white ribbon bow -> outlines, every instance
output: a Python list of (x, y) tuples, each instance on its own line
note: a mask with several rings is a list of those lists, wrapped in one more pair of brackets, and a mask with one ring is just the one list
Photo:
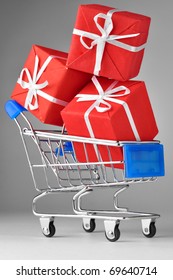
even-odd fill
[[(140, 35), (140, 33), (124, 35), (110, 35), (111, 32), (113, 28), (112, 15), (112, 14), (116, 12), (120, 12), (120, 10), (112, 9), (114, 10), (110, 10), (107, 14), (98, 13), (94, 18), (94, 21), (97, 27), (101, 34), (100, 36), (96, 34), (77, 29), (73, 29), (73, 34), (81, 36), (80, 37), (80, 41), (83, 46), (87, 49), (92, 49), (96, 44), (96, 60), (94, 70), (94, 74), (98, 76), (101, 69), (101, 65), (105, 48), (105, 44), (108, 43), (119, 47), (132, 52), (137, 52), (145, 48), (145, 44), (138, 46), (138, 47), (123, 43), (117, 40), (122, 39), (135, 37)], [(104, 28), (97, 22), (99, 18), (105, 19), (105, 21)], [(90, 46), (85, 43), (83, 38), (88, 38), (94, 41), (92, 41)]]
[[(79, 98), (78, 99), (77, 102), (86, 101), (96, 101), (93, 105), (95, 109), (99, 112), (105, 112), (111, 109), (111, 104), (105, 101), (115, 102), (115, 98), (123, 96), (130, 94), (130, 90), (127, 87), (123, 86), (119, 86), (115, 88), (112, 88), (119, 82), (115, 81), (113, 82), (109, 88), (104, 91), (100, 84), (95, 76), (93, 76), (92, 81), (97, 89), (98, 93), (99, 94), (78, 94), (75, 96)], [(115, 93), (119, 92), (121, 91), (125, 91), (121, 94), (112, 94)], [(100, 107), (100, 104), (106, 105), (104, 107)]]
[[(18, 81), (17, 81), (23, 89), (28, 89), (28, 92), (26, 98), (24, 107), (27, 109), (34, 110), (38, 108), (39, 107), (38, 102), (38, 95), (39, 95), (48, 100), (51, 102), (64, 106), (66, 106), (68, 103), (62, 100), (55, 98), (44, 92), (40, 90), (44, 88), (48, 85), (48, 81), (39, 84), (38, 81), (52, 59), (53, 58), (57, 58), (64, 59), (64, 58), (56, 56), (49, 56), (46, 60), (38, 72), (39, 59), (37, 55), (36, 54), (35, 61), (34, 69), (33, 73), (33, 77), (31, 77), (31, 75), (28, 69), (27, 68), (23, 68), (20, 74)], [(24, 73), (26, 74), (28, 81), (29, 82), (24, 81), (23, 78)]]
[[(94, 84), (99, 94), (79, 94), (75, 96), (78, 97), (77, 102), (94, 101), (95, 101), (87, 110), (84, 115), (85, 121), (89, 132), (91, 137), (95, 138), (89, 118), (89, 115), (91, 111), (95, 108), (98, 112), (103, 113), (111, 109), (112, 105), (106, 101), (121, 104), (124, 108), (131, 126), (132, 130), (137, 141), (140, 141), (140, 137), (138, 133), (137, 129), (130, 111), (128, 104), (124, 101), (117, 98), (117, 97), (121, 97), (130, 94), (130, 90), (126, 87), (125, 86), (121, 86), (115, 87), (115, 85), (119, 82), (115, 81), (104, 91), (99, 82), (95, 76), (93, 76), (92, 81)], [(125, 91), (123, 93), (117, 94), (113, 94), (121, 91)], [(104, 105), (104, 107), (100, 107), (100, 103)]]

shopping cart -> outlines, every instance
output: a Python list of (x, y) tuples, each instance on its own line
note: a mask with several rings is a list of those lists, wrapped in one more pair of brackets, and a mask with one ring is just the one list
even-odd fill
[[(83, 227), (86, 232), (93, 232), (96, 225), (95, 220), (98, 219), (104, 220), (105, 233), (106, 237), (109, 241), (115, 241), (119, 239), (120, 235), (119, 225), (121, 221), (136, 219), (142, 220), (142, 232), (147, 237), (153, 237), (156, 232), (155, 220), (160, 216), (156, 214), (130, 211), (126, 208), (119, 207), (118, 200), (119, 194), (128, 189), (131, 184), (153, 182), (160, 176), (164, 176), (163, 146), (157, 141), (136, 142), (130, 141), (123, 142), (88, 138), (67, 135), (64, 129), (60, 131), (35, 130), (26, 116), (26, 110), (15, 101), (9, 100), (5, 106), (6, 111), (12, 120), (14, 119), (19, 129), (24, 146), (29, 165), (35, 188), (39, 193), (33, 200), (32, 210), (35, 215), (39, 217), (42, 231), (46, 237), (51, 237), (55, 234), (54, 217), (71, 217), (82, 218), (83, 222)], [(50, 194), (59, 193), (68, 193), (74, 192), (72, 203), (74, 214), (42, 213), (38, 212), (36, 205), (39, 199)], [(82, 198), (86, 195), (92, 192), (95, 188), (108, 190), (108, 187), (115, 190), (113, 197), (113, 210), (92, 210), (82, 208)], [(112, 161), (110, 150), (113, 147), (122, 147), (124, 155), (123, 161)], [(87, 148), (87, 144), (94, 145), (98, 153), (98, 161), (92, 162), (88, 161)], [(76, 142), (81, 144), (86, 158), (85, 162), (78, 162), (76, 155)], [(38, 153), (37, 161), (34, 163), (28, 143), (32, 139)], [(103, 162), (99, 150), (99, 145), (106, 147), (109, 156), (109, 160)], [(141, 163), (138, 158), (137, 164), (133, 162), (139, 154), (138, 151), (142, 149), (143, 160)], [(124, 170), (116, 169), (116, 164), (124, 164)], [(39, 186), (38, 179), (44, 178), (44, 186)], [(42, 175), (37, 176), (35, 175), (42, 170)], [(149, 170), (148, 168), (148, 162), (151, 162)], [(144, 161), (147, 160), (147, 165)]]

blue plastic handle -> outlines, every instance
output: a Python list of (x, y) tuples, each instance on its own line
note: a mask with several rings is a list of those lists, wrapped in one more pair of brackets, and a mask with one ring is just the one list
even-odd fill
[(26, 108), (25, 108), (18, 103), (14, 100), (8, 100), (5, 104), (5, 110), (8, 115), (11, 119), (15, 119), (18, 115), (20, 115), (21, 112), (26, 111), (27, 111)]

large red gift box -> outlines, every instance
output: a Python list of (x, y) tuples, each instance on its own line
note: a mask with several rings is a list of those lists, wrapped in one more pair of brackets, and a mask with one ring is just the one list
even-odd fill
[(80, 5), (78, 11), (70, 48), (67, 62), (67, 66), (70, 68), (94, 74), (94, 75), (101, 76), (122, 81), (128, 80), (138, 75), (143, 57), (144, 53), (144, 50), (147, 40), (150, 23), (150, 18), (146, 16), (126, 11), (120, 11), (113, 8), (95, 4), (91, 4), (87, 5)]
[[(147, 141), (152, 140), (159, 133), (150, 102), (145, 84), (143, 81), (133, 81), (119, 82), (101, 77), (97, 78), (93, 76), (92, 81), (88, 83), (74, 99), (63, 109), (61, 113), (67, 132), (71, 135), (87, 137), (110, 140), (133, 141)], [(100, 161), (97, 151), (94, 146), (90, 144), (86, 145), (86, 149), (88, 154), (88, 160), (85, 154), (83, 144), (77, 143), (75, 145), (77, 159), (82, 162), (89, 160), (91, 162)], [(122, 148), (117, 147), (111, 147), (110, 149), (112, 161), (123, 160)], [(110, 161), (110, 159), (106, 147), (99, 145), (98, 149), (101, 155), (101, 159), (104, 161)], [(123, 168), (122, 164), (115, 166), (119, 168)]]
[(27, 109), (41, 121), (48, 124), (57, 125), (61, 126), (63, 123), (60, 112), (72, 99), (91, 78), (91, 75), (86, 73), (66, 68), (67, 53), (36, 45), (33, 45), (28, 57), (25, 63), (24, 67), (21, 72), (18, 80), (12, 93), (11, 98), (15, 100)]

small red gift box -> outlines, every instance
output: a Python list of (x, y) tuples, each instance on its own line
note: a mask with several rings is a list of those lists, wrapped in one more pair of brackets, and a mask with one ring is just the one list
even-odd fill
[(62, 52), (47, 48), (41, 46), (33, 45), (28, 57), (18, 79), (17, 83), (12, 93), (11, 98), (17, 101), (18, 103), (26, 108), (42, 122), (49, 124), (56, 125), (61, 125), (63, 124), (60, 112), (72, 99), (91, 78), (91, 75), (78, 71), (66, 68), (67, 53)]
[[(88, 83), (74, 99), (62, 110), (61, 114), (67, 130), (69, 134), (77, 136), (89, 137), (109, 140), (134, 141), (147, 141), (152, 140), (157, 135), (158, 131), (157, 125), (154, 116), (153, 112), (144, 82), (140, 81), (133, 81), (119, 82), (100, 77), (99, 79), (93, 76), (92, 81)], [(94, 146), (88, 143), (87, 147), (88, 159), (91, 162), (99, 161), (97, 152)], [(112, 161), (123, 160), (122, 149), (118, 147), (111, 147), (110, 149)], [(83, 162), (87, 160), (82, 144), (75, 144), (76, 152), (76, 156), (78, 160)], [(104, 161), (110, 161), (107, 148), (100, 145), (98, 148), (101, 155), (101, 159)], [(123, 164), (115, 166), (119, 168), (123, 168)]]
[(150, 22), (150, 18), (146, 16), (126, 11), (120, 11), (113, 8), (95, 4), (90, 4), (88, 5), (80, 5), (78, 11), (70, 48), (67, 62), (67, 66), (70, 68), (91, 73), (98, 76), (102, 76), (120, 81), (128, 80), (136, 76), (139, 72), (142, 60), (144, 54), (144, 50), (147, 40)]

